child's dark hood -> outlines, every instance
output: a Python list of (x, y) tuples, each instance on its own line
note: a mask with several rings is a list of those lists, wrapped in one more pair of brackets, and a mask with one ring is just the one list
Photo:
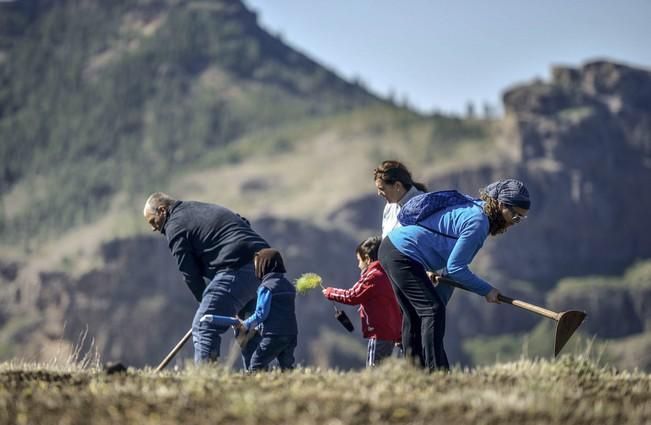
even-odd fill
[(256, 253), (255, 268), (255, 274), (258, 279), (262, 280), (264, 276), (270, 273), (286, 273), (286, 271), (283, 260), (280, 254), (277, 250), (269, 248), (260, 250)]

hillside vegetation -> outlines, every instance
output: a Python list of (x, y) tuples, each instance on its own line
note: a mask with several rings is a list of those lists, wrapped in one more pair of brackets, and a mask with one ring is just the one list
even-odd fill
[[(0, 159), (0, 244), (34, 251), (44, 240), (57, 239), (68, 230), (97, 221), (116, 208), (130, 208), (153, 190), (165, 188), (179, 176), (207, 169), (214, 170), (258, 157), (292, 152), (297, 146), (324, 136), (333, 144), (349, 144), (350, 158), (362, 158), (373, 148), (372, 163), (388, 152), (381, 147), (396, 139), (424, 161), (433, 156), (437, 146), (488, 138), (486, 124), (440, 116), (424, 117), (380, 99), (365, 90), (359, 82), (347, 82), (259, 27), (256, 15), (239, 2), (221, 0), (177, 2), (167, 0), (91, 2), (25, 0), (0, 6)], [(353, 110), (356, 132), (345, 135)]]
[(0, 128), (3, 194), (25, 181), (29, 196), (21, 207), (8, 202), (3, 239), (11, 241), (29, 238), (43, 231), (53, 234), (96, 218), (118, 191), (133, 192), (147, 191), (154, 182), (165, 183), (173, 173), (193, 165), (208, 150), (223, 148), (247, 132), (311, 116), (323, 116), (373, 102), (373, 97), (289, 48), (257, 27), (256, 17), (238, 2), (169, 2), (165, 1), (59, 2), (26, 1), (16, 5), (2, 5), (0, 11), (8, 29), (2, 31), (5, 59), (0, 65), (0, 75), (11, 83), (0, 92)]

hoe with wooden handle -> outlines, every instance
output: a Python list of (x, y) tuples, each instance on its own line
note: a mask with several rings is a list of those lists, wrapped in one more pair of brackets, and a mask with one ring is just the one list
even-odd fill
[[(587, 315), (584, 311), (572, 310), (558, 313), (526, 302), (508, 297), (500, 294), (498, 298), (499, 301), (540, 315), (553, 320), (557, 321), (554, 349), (555, 358), (573, 334), (583, 322)], [(444, 283), (462, 289), (469, 290), (457, 282), (451, 279), (443, 277), (436, 277), (437, 282)]]
[[(190, 329), (174, 347), (166, 357), (160, 363), (155, 370), (155, 372), (159, 372), (166, 367), (169, 363), (183, 347), (192, 335), (192, 329)], [(235, 338), (240, 347), (244, 347), (257, 333), (255, 329), (248, 331), (240, 331)], [(215, 316), (215, 321), (223, 325), (230, 325), (233, 324), (222, 319), (231, 319), (223, 316)], [(207, 317), (213, 317), (212, 315)]]
[(155, 372), (159, 372), (166, 367), (168, 363), (172, 360), (190, 338), (192, 335), (192, 329), (190, 329), (176, 345), (164, 359), (160, 363), (155, 370)]

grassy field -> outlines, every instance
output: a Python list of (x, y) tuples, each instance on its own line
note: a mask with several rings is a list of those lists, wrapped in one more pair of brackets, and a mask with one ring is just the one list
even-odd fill
[(0, 365), (0, 424), (203, 424), (207, 423), (268, 424), (369, 424), (399, 423), (404, 424), (487, 424), (502, 423), (525, 424), (651, 424), (651, 375), (605, 368), (580, 357), (564, 357), (557, 361), (522, 361), (469, 370), (455, 370), (450, 374), (437, 373), (428, 375), (396, 361), (372, 371), (342, 372), (331, 370), (301, 369), (285, 374), (277, 372), (248, 375), (215, 367), (162, 373), (130, 370), (126, 375), (105, 375), (100, 369), (72, 367), (53, 367), (7, 363)]

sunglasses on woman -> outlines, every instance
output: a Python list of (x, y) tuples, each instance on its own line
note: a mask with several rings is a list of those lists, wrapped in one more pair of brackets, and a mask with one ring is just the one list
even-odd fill
[(522, 219), (526, 219), (528, 217), (525, 215), (523, 215), (515, 211), (513, 207), (508, 205), (506, 205), (506, 207), (510, 212), (512, 216), (512, 220), (515, 224), (519, 223)]

